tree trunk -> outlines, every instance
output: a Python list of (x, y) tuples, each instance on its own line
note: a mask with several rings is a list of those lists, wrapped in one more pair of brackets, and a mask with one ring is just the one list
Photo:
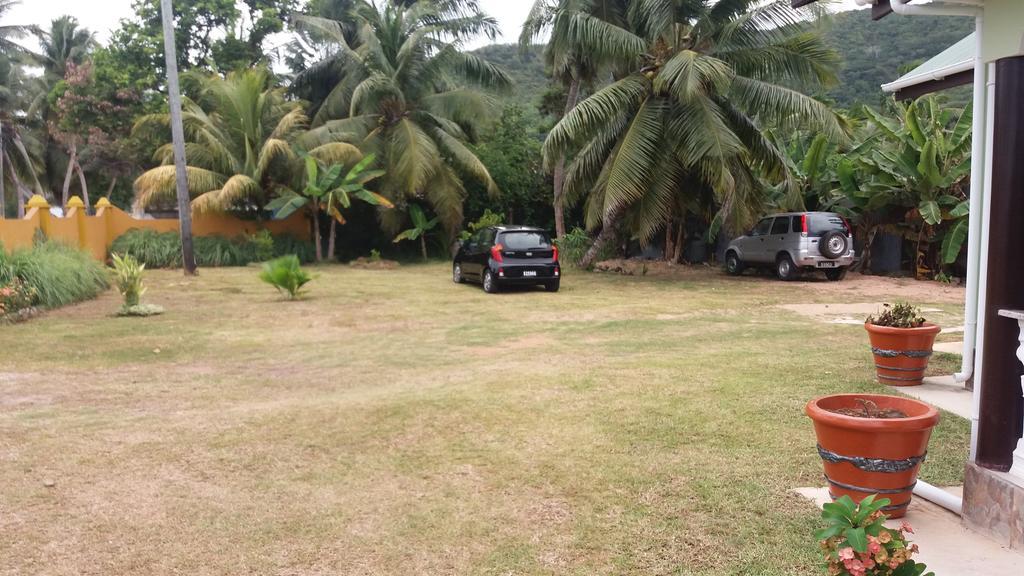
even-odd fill
[[(20, 136), (17, 132), (14, 132), (13, 139), (15, 145), (22, 159), (33, 178), (35, 185), (37, 194), (44, 196), (43, 190), (32, 164), (32, 161), (25, 148)], [(9, 154), (7, 158), (7, 163), (12, 166), (12, 172), (14, 176), (17, 180), (16, 170), (13, 169), (14, 163), (10, 161)]]
[(69, 199), (69, 190), (72, 176), (74, 172), (74, 168), (77, 161), (77, 145), (72, 143), (64, 181), (62, 191), (62, 200), (61, 207), (66, 209)]
[(871, 251), (874, 239), (877, 233), (877, 227), (870, 227), (867, 232), (866, 239), (862, 252), (860, 261), (850, 268), (851, 270), (865, 273), (870, 270), (869, 265), (870, 265)]
[(172, 7), (171, 0), (161, 0), (161, 12), (167, 80), (172, 136), (176, 173), (176, 189), (182, 247), (182, 258), (185, 275), (195, 275), (196, 267), (193, 243), (191, 213), (191, 204), (188, 186), (183, 125), (182, 120), (182, 106), (177, 65)]
[(77, 171), (82, 192), (82, 199), (85, 206), (85, 213), (90, 214), (91, 205), (89, 197), (86, 179), (83, 171), (80, 165), (76, 160), (75, 166)]
[(580, 262), (580, 266), (585, 269), (592, 267), (597, 257), (608, 243), (615, 238), (617, 225), (622, 216), (624, 208), (618, 208), (606, 215), (601, 231), (583, 257)]
[(684, 249), (686, 237), (685, 234), (685, 219), (679, 224), (675, 247), (675, 252), (673, 255), (673, 263), (680, 263)]
[(15, 192), (17, 200), (17, 215), (18, 219), (23, 219), (25, 214), (25, 191), (13, 163), (5, 150), (3, 155), (7, 165), (10, 166), (10, 172), (15, 188)]
[(425, 233), (420, 235), (422, 255), (424, 261), (428, 260), (427, 245), (425, 240), (426, 235)]
[[(555, 222), (556, 237), (561, 238), (566, 234), (564, 218), (564, 189), (565, 177), (566, 159), (563, 155), (557, 161), (553, 171), (553, 203)], [(570, 83), (565, 110), (563, 118), (567, 115), (575, 108), (579, 96), (580, 86), (579, 80), (574, 76)]]
[(318, 207), (313, 207), (312, 218), (313, 233), (315, 248), (315, 258), (318, 263), (322, 262), (323, 257), (322, 252), (322, 243), (319, 222)]
[(329, 262), (333, 262), (335, 258), (335, 248), (336, 226), (337, 222), (336, 218), (331, 218), (331, 222), (329, 234), (328, 244), (327, 259)]
[(114, 176), (111, 181), (110, 185), (108, 187), (105, 197), (109, 200), (110, 196), (111, 196), (114, 189), (118, 180), (118, 176)]
[(673, 233), (674, 231), (673, 221), (669, 219), (666, 225), (663, 259), (670, 264), (674, 263), (673, 257), (675, 252), (675, 245), (674, 243), (675, 237)]
[(1, 121), (0, 123), (0, 219), (6, 219), (6, 195), (4, 167), (4, 160), (3, 137), (2, 130), (3, 126)]

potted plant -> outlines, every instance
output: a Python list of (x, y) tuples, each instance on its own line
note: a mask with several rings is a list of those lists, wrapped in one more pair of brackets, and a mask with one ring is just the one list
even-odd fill
[(869, 316), (864, 324), (869, 336), (879, 383), (895, 386), (909, 386), (921, 384), (932, 353), (936, 335), (941, 331), (940, 327), (925, 320), (921, 315), (920, 309), (907, 303), (897, 303), (893, 305), (885, 304), (881, 314)]
[[(846, 497), (824, 505), (822, 515), (828, 525), (815, 533), (823, 553), (827, 575), (833, 576), (921, 576), (927, 570), (926, 566), (913, 560), (912, 556), (919, 551), (917, 545), (908, 542), (907, 533), (913, 533), (912, 527), (904, 521), (897, 530), (885, 527), (886, 516), (882, 510), (889, 504), (889, 500), (884, 498), (876, 500), (874, 496), (868, 496), (858, 505)], [(931, 571), (925, 576), (935, 576)]]
[(824, 473), (833, 500), (847, 496), (857, 503), (872, 494), (882, 494), (892, 502), (881, 510), (895, 518), (902, 517), (909, 505), (920, 465), (924, 461), (932, 430), (939, 420), (939, 413), (934, 407), (914, 399), (877, 394), (837, 394), (811, 400), (805, 407), (805, 413), (812, 419), (817, 439), (817, 449), (823, 461)]

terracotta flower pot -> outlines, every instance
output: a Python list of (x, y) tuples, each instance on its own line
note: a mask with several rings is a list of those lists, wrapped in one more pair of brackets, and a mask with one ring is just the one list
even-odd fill
[(865, 327), (868, 331), (879, 383), (895, 386), (907, 386), (920, 385), (932, 354), (935, 338), (942, 328), (929, 322), (918, 328), (894, 328), (865, 323)]
[[(823, 460), (824, 472), (832, 499), (847, 495), (857, 502), (871, 494), (890, 499), (892, 504), (883, 509), (890, 517), (897, 518), (905, 514), (916, 482), (920, 464), (925, 458), (932, 429), (939, 421), (939, 412), (929, 405), (913, 399), (884, 395), (862, 394), (840, 394), (822, 397), (811, 401), (805, 406), (805, 412), (813, 421), (817, 439), (819, 454)], [(858, 399), (872, 401), (882, 410), (895, 409), (907, 414), (906, 418), (863, 418), (834, 413), (828, 410), (847, 408), (861, 409)]]

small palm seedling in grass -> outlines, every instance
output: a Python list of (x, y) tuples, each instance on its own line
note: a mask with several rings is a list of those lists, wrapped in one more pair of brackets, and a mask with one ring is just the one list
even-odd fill
[[(906, 534), (914, 532), (905, 521), (897, 530), (884, 527), (886, 516), (882, 509), (891, 503), (889, 499), (876, 499), (873, 494), (863, 499), (858, 506), (849, 496), (843, 496), (834, 502), (824, 504), (822, 515), (829, 525), (815, 533), (815, 538), (820, 541), (828, 574), (840, 576), (922, 576), (927, 569), (925, 565), (914, 561), (911, 557), (917, 552), (917, 545), (908, 543)], [(935, 576), (931, 571), (924, 576)]]
[(146, 290), (143, 281), (143, 275), (145, 268), (145, 264), (140, 263), (135, 257), (129, 254), (122, 256), (115, 253), (111, 255), (116, 285), (124, 300), (123, 306), (117, 314), (121, 316), (149, 316), (161, 314), (164, 310), (159, 305), (144, 305), (139, 301)]
[(313, 279), (312, 275), (302, 269), (298, 256), (290, 255), (278, 258), (264, 264), (260, 279), (276, 288), (290, 300), (298, 299), (301, 295), (303, 286)]

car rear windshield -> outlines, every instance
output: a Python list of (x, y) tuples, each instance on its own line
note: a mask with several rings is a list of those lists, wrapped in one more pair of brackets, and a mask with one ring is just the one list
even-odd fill
[(551, 242), (549, 237), (546, 233), (538, 232), (505, 232), (501, 237), (499, 241), (505, 249), (511, 251), (551, 247)]
[(828, 232), (836, 230), (844, 232), (848, 232), (846, 226), (842, 218), (837, 215), (825, 214), (816, 214), (812, 213), (807, 215), (808, 236), (815, 237), (819, 237)]

